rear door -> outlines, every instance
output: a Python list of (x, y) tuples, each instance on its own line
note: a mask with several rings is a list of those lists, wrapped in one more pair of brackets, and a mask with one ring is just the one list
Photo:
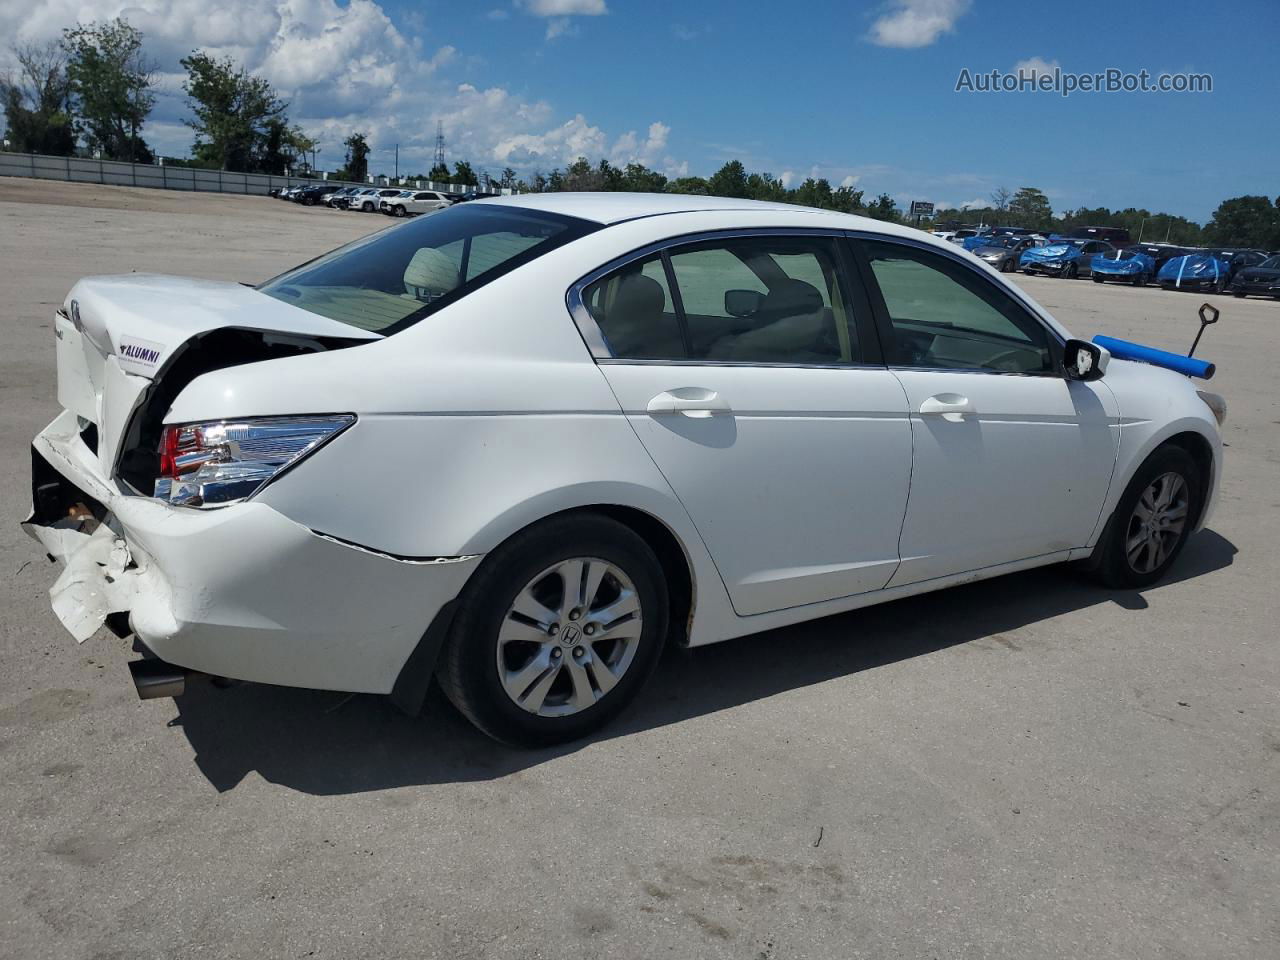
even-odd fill
[(750, 615), (884, 588), (895, 569), (911, 464), (911, 431), (902, 387), (882, 363), (864, 293), (849, 284), (847, 248), (837, 237), (809, 234), (750, 233), (713, 237), (644, 253), (586, 279), (571, 296), (575, 317), (632, 426), (690, 514), (717, 565), (737, 613)]
[(900, 543), (902, 562), (890, 585), (897, 586), (1050, 554), (1085, 545), (1097, 524), (1114, 468), (1120, 435), (1115, 397), (1102, 382), (1067, 381), (1061, 371), (1061, 343), (1054, 332), (988, 276), (957, 257), (919, 245), (879, 238), (858, 240), (855, 247), (870, 290), (887, 361), (908, 395), (914, 444), (910, 496)]

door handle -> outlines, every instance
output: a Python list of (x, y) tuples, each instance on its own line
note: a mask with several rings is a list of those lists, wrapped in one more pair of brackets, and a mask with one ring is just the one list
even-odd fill
[(937, 415), (950, 422), (962, 422), (963, 414), (976, 412), (972, 404), (967, 397), (951, 393), (944, 393), (929, 397), (922, 402), (919, 412), (923, 415)]
[(691, 418), (708, 418), (718, 413), (730, 413), (731, 407), (716, 391), (704, 388), (686, 387), (662, 392), (652, 398), (647, 405), (647, 412), (652, 415), (679, 413)]

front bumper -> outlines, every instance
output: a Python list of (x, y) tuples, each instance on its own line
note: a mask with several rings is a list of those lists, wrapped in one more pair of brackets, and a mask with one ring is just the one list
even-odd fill
[(33, 443), (33, 514), (23, 526), (64, 569), (49, 592), (55, 614), (78, 641), (87, 640), (111, 614), (125, 615), (132, 631), (162, 660), (195, 671), (250, 681), (355, 692), (390, 693), (402, 667), (440, 608), (457, 595), (480, 558), (399, 559), (336, 540), (304, 527), (270, 507), (251, 501), (209, 511), (175, 507), (131, 492), (106, 478), (80, 435), (75, 415), (64, 411)]
[(1066, 266), (1066, 262), (1049, 263), (1037, 261), (1025, 261), (1020, 264), (1020, 270), (1053, 275), (1061, 274)]

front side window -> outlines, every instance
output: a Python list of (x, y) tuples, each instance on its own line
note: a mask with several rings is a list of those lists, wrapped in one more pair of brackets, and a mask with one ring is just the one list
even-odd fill
[(946, 257), (905, 245), (868, 241), (862, 243), (884, 303), (889, 329), (885, 348), (890, 365), (934, 368), (977, 369), (1016, 373), (1049, 373), (1055, 370), (1049, 335), (1042, 324), (987, 279)]
[(627, 265), (584, 288), (583, 302), (602, 333), (613, 357), (629, 359), (681, 359), (698, 361), (798, 364), (834, 364), (859, 362), (860, 352), (834, 240), (826, 238), (763, 236), (710, 241), (674, 248)]
[(599, 228), (599, 224), (559, 215), (493, 205), (478, 204), (446, 209), (430, 217), (417, 218), (402, 227), (361, 239), (290, 271), (258, 287), (260, 291), (279, 300), (365, 330), (391, 335), (508, 271)]

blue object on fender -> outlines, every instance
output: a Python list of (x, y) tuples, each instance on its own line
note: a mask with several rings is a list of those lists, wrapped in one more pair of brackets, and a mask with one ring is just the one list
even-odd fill
[(1116, 358), (1143, 362), (1175, 371), (1182, 374), (1208, 380), (1214, 375), (1216, 368), (1213, 363), (1102, 335), (1093, 336), (1094, 343), (1105, 348)]

